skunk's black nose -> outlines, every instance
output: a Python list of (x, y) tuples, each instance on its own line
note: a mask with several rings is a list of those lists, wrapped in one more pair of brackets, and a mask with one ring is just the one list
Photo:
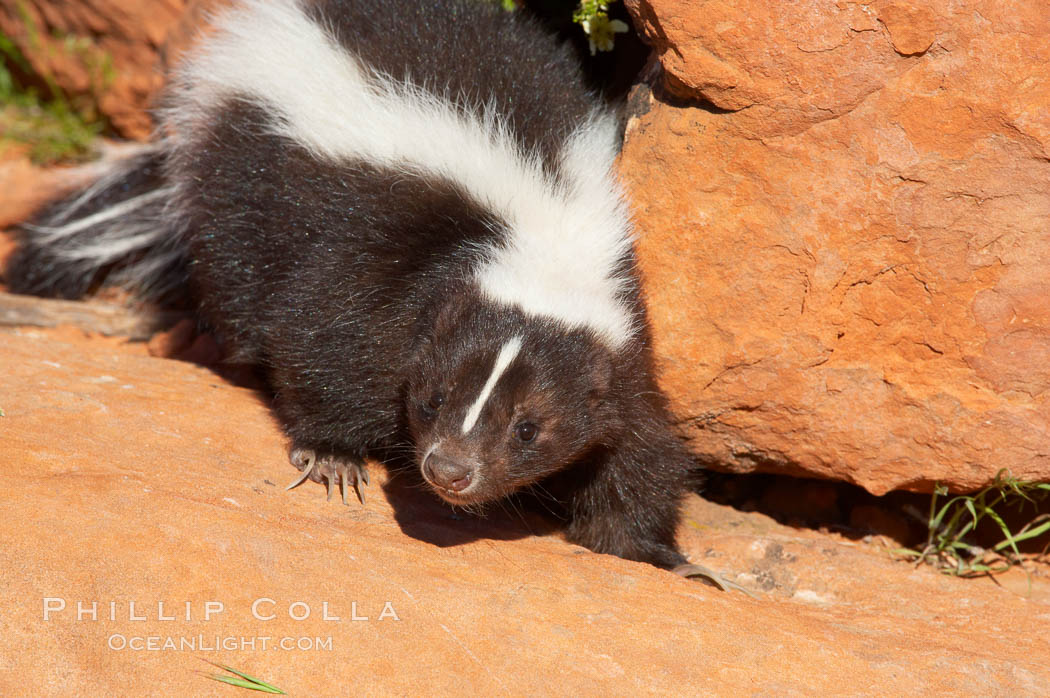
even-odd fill
[(446, 458), (436, 452), (432, 452), (426, 458), (422, 467), (424, 477), (434, 486), (455, 492), (460, 492), (466, 489), (471, 483), (473, 475), (473, 468), (469, 465)]

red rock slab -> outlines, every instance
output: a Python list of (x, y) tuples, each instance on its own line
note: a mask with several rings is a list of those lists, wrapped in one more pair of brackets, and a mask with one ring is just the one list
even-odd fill
[(455, 518), (426, 494), (375, 467), (366, 506), (326, 503), (318, 485), (282, 491), (292, 472), (279, 428), (260, 393), (232, 387), (201, 366), (150, 357), (145, 346), (68, 331), (17, 330), (0, 333), (0, 488), (0, 694), (230, 695), (231, 688), (207, 679), (202, 657), (245, 671), (296, 695), (397, 694), (423, 695), (502, 694), (655, 694), (740, 693), (881, 695), (974, 692), (992, 695), (1040, 695), (1050, 683), (1047, 597), (1024, 598), (986, 583), (965, 582), (893, 562), (879, 548), (779, 526), (767, 519), (690, 499), (680, 537), (687, 554), (761, 591), (758, 599), (717, 590), (647, 566), (584, 551), (496, 509), (488, 519)]
[[(23, 221), (60, 190), (57, 171), (48, 171), (33, 165), (27, 156), (9, 150), (4, 157), (0, 158), (0, 228), (6, 228)], [(0, 257), (1, 263), (10, 252), (9, 244), (5, 244)]]
[(658, 0), (634, 5), (668, 72), (695, 97), (732, 112), (655, 101), (629, 124), (621, 170), (635, 201), (644, 274), (664, 384), (696, 450), (733, 471), (765, 470), (846, 480), (879, 494), (899, 488), (928, 491), (938, 482), (971, 492), (989, 484), (1003, 468), (1027, 480), (1050, 480), (1050, 279), (1050, 83), (1044, 78), (1050, 57), (1050, 14), (1027, 3), (949, 2), (874, 4), (719, 2), (698, 4)]

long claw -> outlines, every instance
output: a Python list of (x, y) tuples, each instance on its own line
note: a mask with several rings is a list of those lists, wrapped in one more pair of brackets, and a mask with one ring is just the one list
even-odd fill
[(359, 467), (357, 473), (364, 473), (364, 476), (355, 479), (354, 487), (360, 503), (363, 505), (365, 504), (365, 492), (364, 488), (361, 484), (362, 480), (367, 486), (368, 482), (367, 472), (363, 467)]
[(302, 466), (302, 471), (297, 479), (285, 489), (292, 489), (310, 477), (326, 485), (327, 498), (330, 502), (337, 482), (342, 503), (348, 506), (348, 490), (352, 484), (361, 504), (365, 504), (365, 495), (363, 485), (367, 485), (369, 481), (368, 471), (360, 461), (331, 454), (322, 454), (318, 456), (317, 452), (311, 449), (293, 448), (289, 457), (290, 462), (297, 467)]
[(310, 475), (315, 467), (316, 461), (315, 457), (311, 456), (308, 456), (306, 465), (304, 467), (298, 478), (286, 487), (286, 491), (294, 488), (306, 480)]
[(683, 564), (673, 568), (673, 572), (687, 578), (696, 577), (701, 577), (723, 591), (734, 590), (742, 592), (752, 598), (757, 598), (757, 596), (747, 589), (733, 582), (726, 579), (720, 574), (704, 566), (693, 564)]

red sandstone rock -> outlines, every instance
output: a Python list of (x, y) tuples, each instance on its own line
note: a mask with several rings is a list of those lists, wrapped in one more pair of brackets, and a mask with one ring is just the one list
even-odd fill
[(627, 1), (663, 61), (669, 87), (681, 96), (704, 98), (729, 113), (655, 103), (629, 125), (621, 169), (636, 204), (641, 256), (665, 386), (696, 450), (734, 470), (771, 470), (849, 480), (879, 494), (895, 488), (928, 490), (937, 480), (963, 490), (983, 487), (1004, 467), (1025, 479), (1050, 480), (1050, 167), (1049, 13), (1027, 2), (839, 3)]
[[(544, 525), (496, 510), (486, 519), (455, 516), (425, 492), (375, 466), (367, 506), (328, 503), (317, 485), (282, 491), (294, 469), (287, 463), (285, 440), (259, 394), (229, 385), (197, 365), (149, 357), (145, 346), (68, 330), (0, 331), (0, 489), (0, 695), (64, 695), (231, 695), (232, 688), (208, 680), (201, 656), (268, 680), (293, 695), (400, 694), (418, 695), (547, 695), (554, 679), (564, 694), (627, 694), (926, 695), (937, 694), (1042, 695), (1050, 681), (1050, 643), (1044, 631), (1050, 616), (1050, 583), (1037, 576), (1029, 599), (982, 580), (962, 581), (892, 560), (878, 547), (778, 525), (761, 514), (745, 514), (690, 498), (678, 539), (688, 555), (761, 592), (759, 599), (723, 592), (638, 563), (589, 553), (544, 531)], [(313, 650), (264, 650), (262, 637), (304, 639)], [(203, 643), (206, 649), (132, 650), (147, 640)], [(44, 618), (45, 598), (66, 606)], [(208, 602), (223, 603), (223, 611), (205, 619)], [(399, 619), (381, 618), (387, 601)], [(1028, 594), (1023, 576), (1008, 583)]]
[(121, 0), (96, 0), (72, 3), (61, 0), (0, 0), (0, 31), (13, 41), (38, 75), (45, 76), (75, 100), (87, 98), (97, 105), (119, 133), (130, 138), (145, 139), (151, 131), (151, 122), (145, 110), (163, 83), (160, 58), (168, 32), (178, 21), (186, 4), (185, 0), (160, 0), (148, 2)]
[(56, 195), (61, 189), (57, 180), (61, 177), (58, 171), (50, 171), (34, 166), (26, 156), (7, 152), (0, 159), (0, 230), (23, 221), (31, 215), (34, 210)]

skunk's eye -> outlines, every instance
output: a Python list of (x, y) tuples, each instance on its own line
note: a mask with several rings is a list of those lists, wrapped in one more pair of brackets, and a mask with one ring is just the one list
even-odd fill
[(535, 440), (538, 433), (539, 429), (536, 425), (530, 422), (520, 422), (515, 428), (515, 435), (522, 443), (529, 443)]
[(432, 416), (444, 405), (445, 401), (444, 394), (440, 391), (435, 391), (426, 402), (423, 406), (423, 410), (427, 415)]

